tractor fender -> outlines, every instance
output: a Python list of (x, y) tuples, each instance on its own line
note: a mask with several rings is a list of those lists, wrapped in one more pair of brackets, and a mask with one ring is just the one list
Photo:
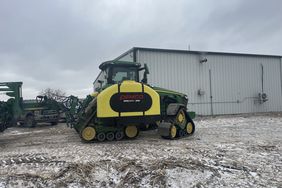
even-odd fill
[(168, 116), (173, 116), (177, 114), (180, 108), (186, 108), (183, 104), (179, 103), (170, 103), (167, 108), (166, 112)]

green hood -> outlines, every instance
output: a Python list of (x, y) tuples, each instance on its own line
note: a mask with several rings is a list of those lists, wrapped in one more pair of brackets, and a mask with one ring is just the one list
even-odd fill
[(182, 93), (166, 89), (158, 87), (152, 87), (156, 92), (165, 94), (165, 93), (174, 95), (178, 95), (182, 97), (186, 97), (185, 96), (187, 97), (188, 96)]

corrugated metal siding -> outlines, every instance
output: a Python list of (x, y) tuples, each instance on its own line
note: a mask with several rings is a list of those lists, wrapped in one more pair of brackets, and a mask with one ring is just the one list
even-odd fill
[[(199, 63), (200, 58), (204, 55), (191, 54), (148, 51), (137, 50), (137, 61), (141, 63), (147, 63), (150, 70), (150, 74), (148, 78), (151, 84), (188, 94), (189, 99), (189, 103), (188, 107), (199, 114), (206, 115), (211, 115), (210, 90), (209, 69), (211, 72), (211, 77), (213, 100), (213, 114), (229, 114), (255, 112), (282, 111), (281, 75), (280, 74), (280, 59), (276, 57), (236, 56), (228, 55), (209, 54), (203, 56), (209, 60), (205, 63)], [(269, 100), (261, 105), (255, 100), (262, 88), (262, 73), (261, 64), (264, 68), (264, 91), (268, 96)], [(196, 93), (200, 89), (204, 91), (206, 95), (200, 96)]]

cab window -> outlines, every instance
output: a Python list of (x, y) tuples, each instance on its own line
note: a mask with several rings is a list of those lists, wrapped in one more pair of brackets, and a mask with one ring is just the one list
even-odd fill
[(115, 83), (119, 83), (125, 80), (132, 80), (137, 81), (137, 70), (133, 68), (129, 68), (127, 66), (126, 68), (120, 67), (115, 67), (114, 69), (113, 67), (112, 76), (112, 81)]

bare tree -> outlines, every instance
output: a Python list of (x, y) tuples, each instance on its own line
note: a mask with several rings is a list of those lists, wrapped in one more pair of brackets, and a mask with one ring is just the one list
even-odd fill
[(60, 102), (66, 97), (66, 93), (63, 91), (59, 89), (55, 89), (47, 88), (43, 90), (40, 93), (40, 95), (46, 96), (50, 99), (52, 99), (56, 101)]

